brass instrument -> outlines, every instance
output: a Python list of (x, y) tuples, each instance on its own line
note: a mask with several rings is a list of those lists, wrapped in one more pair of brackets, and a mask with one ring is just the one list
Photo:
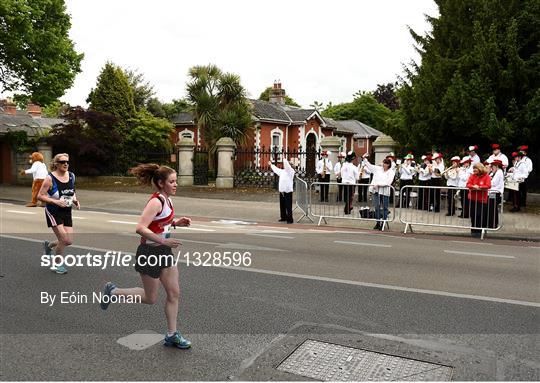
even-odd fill
[(322, 177), (324, 178), (326, 175), (326, 159), (323, 159), (323, 164)]
[(453, 179), (457, 177), (458, 167), (454, 165), (452, 165), (443, 172), (442, 175), (447, 179), (451, 178)]

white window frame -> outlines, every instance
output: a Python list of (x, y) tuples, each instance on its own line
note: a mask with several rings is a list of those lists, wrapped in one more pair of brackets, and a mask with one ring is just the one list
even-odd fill
[[(179, 132), (178, 134), (178, 138), (179, 140), (183, 138), (191, 138), (193, 141), (194, 137), (194, 133), (190, 130), (188, 129), (184, 129), (184, 130)], [(185, 137), (188, 135), (189, 135), (189, 137)]]
[[(282, 130), (278, 127), (277, 127), (270, 132), (270, 137), (271, 147), (270, 149), (273, 153), (275, 146), (277, 146), (278, 150), (283, 153), (283, 139), (284, 135)], [(279, 136), (279, 145), (274, 145), (273, 139), (275, 135)], [(278, 157), (277, 156), (278, 161), (282, 162), (282, 157), (281, 153), (280, 153)]]

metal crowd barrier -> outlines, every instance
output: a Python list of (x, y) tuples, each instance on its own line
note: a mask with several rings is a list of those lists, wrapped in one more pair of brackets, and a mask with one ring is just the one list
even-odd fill
[(412, 229), (412, 225), (432, 226), (441, 227), (470, 229), (473, 234), (483, 239), (486, 232), (499, 230), (502, 226), (502, 196), (500, 192), (494, 191), (488, 191), (488, 203), (477, 201), (469, 200), (469, 192), (468, 188), (408, 185), (401, 188), (399, 195), (399, 220), (406, 225), (404, 233)]
[[(393, 221), (395, 216), (395, 200), (397, 197), (393, 186), (380, 187), (380, 192), (388, 195), (387, 217), (384, 219), (383, 197), (377, 193), (378, 201), (375, 194), (369, 191), (372, 188), (379, 189), (376, 185), (356, 183), (347, 185), (335, 182), (315, 182), (310, 185), (309, 213), (313, 216), (319, 218), (318, 227), (323, 220), (327, 224), (326, 218), (348, 219), (366, 221), (380, 221), (382, 226), (381, 230), (385, 230), (389, 222)], [(345, 202), (346, 197), (352, 197), (352, 210), (348, 213)], [(377, 206), (379, 211), (379, 219), (376, 218), (376, 214)]]
[(293, 213), (297, 209), (301, 210), (303, 214), (301, 218), (297, 222), (303, 221), (302, 219), (306, 218), (313, 222), (313, 221), (309, 215), (309, 194), (308, 187), (307, 183), (303, 180), (295, 176), (294, 183), (294, 187), (296, 199), (295, 208), (294, 206)]

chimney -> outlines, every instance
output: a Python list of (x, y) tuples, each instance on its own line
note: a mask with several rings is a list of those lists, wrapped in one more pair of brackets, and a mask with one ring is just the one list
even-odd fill
[(42, 114), (41, 108), (39, 105), (31, 103), (28, 103), (27, 108), (27, 112), (34, 118), (40, 118)]
[(285, 90), (281, 88), (281, 84), (280, 80), (274, 82), (274, 85), (271, 93), (269, 97), (269, 102), (280, 105), (284, 106), (285, 104)]
[(16, 115), (16, 106), (10, 98), (8, 98), (4, 100), (0, 100), (0, 107), (2, 107), (4, 115), (5, 114), (12, 115)]

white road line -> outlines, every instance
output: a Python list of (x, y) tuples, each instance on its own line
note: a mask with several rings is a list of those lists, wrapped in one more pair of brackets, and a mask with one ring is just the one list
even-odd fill
[(344, 241), (334, 241), (334, 243), (345, 244), (351, 244), (364, 246), (368, 246), (381, 247), (390, 248), (393, 246), (391, 245), (382, 244), (366, 243), (362, 242)]
[[(524, 301), (501, 298), (474, 295), (424, 289), (411, 288), (399, 286), (378, 284), (366, 282), (354, 281), (326, 277), (305, 275), (293, 273), (275, 271), (245, 267), (229, 267), (219, 266), (221, 268), (272, 275), (311, 280), (344, 284), (358, 286), (376, 288), (399, 291), (403, 291), (415, 293), (449, 297), (485, 301), (499, 303), (512, 304), (533, 307), (540, 307), (540, 303), (536, 302)], [(9, 235), (0, 234), (0, 237), (15, 239), (31, 242), (42, 243), (44, 241), (34, 239)], [(101, 249), (81, 246), (77, 246), (77, 248), (101, 251), (112, 251), (109, 249)], [(180, 264), (188, 261), (179, 259)], [(124, 254), (133, 254), (128, 252), (121, 252)]]
[(177, 229), (187, 230), (200, 231), (210, 232), (214, 232), (217, 230), (211, 229), (196, 228), (192, 227), (177, 227)]
[(6, 210), (6, 212), (8, 212), (20, 214), (34, 215), (38, 213), (34, 212), (22, 211), (16, 210)]
[(124, 224), (137, 225), (137, 223), (135, 222), (126, 221), (112, 220), (108, 220), (107, 222), (113, 223)]
[(72, 220), (73, 219), (85, 220), (87, 218), (83, 217), (77, 216), (72, 216)]
[(448, 250), (444, 250), (445, 253), (463, 255), (469, 255), (478, 256), (491, 257), (504, 258), (513, 259), (516, 257), (512, 256), (494, 254), (482, 253), (468, 252), (458, 251)]
[(478, 242), (470, 241), (465, 241), (453, 240), (449, 242), (458, 243), (467, 244), (484, 245), (494, 245), (491, 243)]
[(10, 203), (0, 202), (0, 205), (8, 205), (12, 206), (15, 204)]
[(287, 239), (294, 239), (295, 237), (286, 236), (276, 235), (267, 234), (255, 233), (246, 233), (246, 235), (257, 236), (274, 238)]

